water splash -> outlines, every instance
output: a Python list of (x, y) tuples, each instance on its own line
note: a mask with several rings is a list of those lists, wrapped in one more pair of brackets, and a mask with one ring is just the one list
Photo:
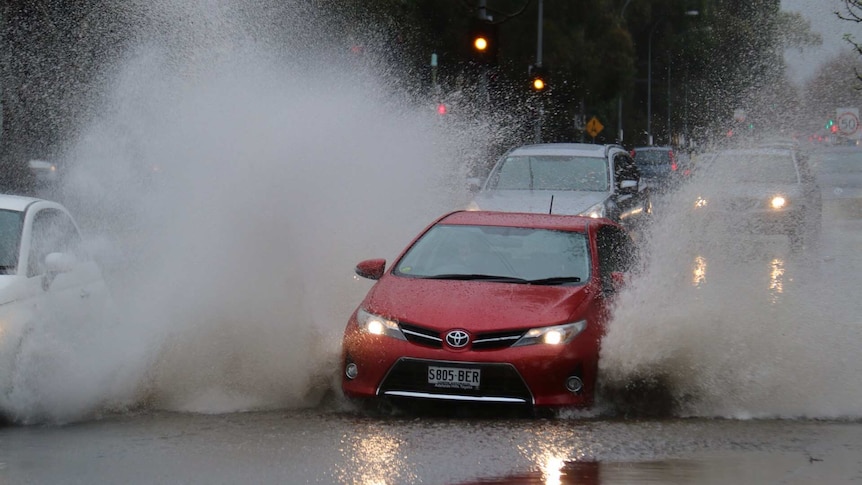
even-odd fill
[[(118, 317), (109, 322), (89, 323), (92, 333), (67, 335), (68, 340), (50, 341), (33, 335), (15, 372), (24, 392), (11, 395), (1, 407), (21, 421), (81, 419), (94, 413), (142, 406), (197, 412), (218, 412), (312, 406), (333, 386), (341, 335), (347, 317), (370, 285), (353, 279), (352, 268), (361, 258), (391, 257), (434, 217), (465, 204), (465, 162), (479, 142), (506, 135), (489, 123), (451, 117), (444, 122), (424, 97), (410, 98), (382, 81), (391, 66), (369, 54), (358, 61), (330, 45), (314, 43), (326, 29), (326, 17), (303, 6), (281, 4), (280, 16), (228, 2), (142, 2), (123, 5), (114, 14), (134, 19), (135, 41), (121, 59), (106, 65), (105, 89), (92, 122), (81, 128), (65, 158), (71, 169), (58, 196), (70, 207), (98, 243), (94, 248), (117, 299)], [(56, 365), (39, 365), (37, 360), (49, 354)], [(70, 388), (80, 399), (70, 406)]]

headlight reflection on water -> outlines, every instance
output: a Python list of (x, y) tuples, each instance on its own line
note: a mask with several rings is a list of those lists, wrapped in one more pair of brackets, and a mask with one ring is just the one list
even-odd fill
[(784, 286), (785, 264), (783, 259), (779, 258), (775, 258), (770, 263), (770, 278), (769, 287), (771, 298), (771, 303), (777, 303), (780, 295), (784, 292)]
[[(777, 303), (780, 295), (784, 293), (785, 275), (785, 261), (781, 258), (772, 258), (768, 264), (768, 288), (770, 295), (770, 303)], [(706, 280), (708, 265), (708, 260), (704, 257), (699, 255), (694, 258), (692, 265), (691, 280), (692, 286), (699, 288), (706, 284)]]
[(384, 431), (370, 434), (362, 433), (348, 441), (347, 436), (343, 441), (344, 446), (340, 451), (348, 459), (344, 461), (350, 464), (350, 469), (340, 470), (338, 479), (339, 483), (354, 483), (364, 485), (388, 485), (396, 483), (408, 483), (416, 481), (417, 477), (410, 469), (405, 459), (400, 438)]
[(545, 485), (562, 485), (562, 470), (565, 464), (565, 461), (561, 456), (549, 455), (544, 458), (544, 462), (541, 469), (543, 481)]
[(705, 281), (707, 266), (707, 262), (705, 258), (701, 256), (696, 256), (694, 262), (693, 277), (692, 282), (693, 286), (700, 287)]

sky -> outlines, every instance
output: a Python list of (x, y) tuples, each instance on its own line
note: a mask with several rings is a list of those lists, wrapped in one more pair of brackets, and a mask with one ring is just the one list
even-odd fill
[(805, 49), (802, 53), (797, 49), (790, 49), (785, 52), (785, 58), (788, 65), (788, 71), (794, 81), (801, 84), (814, 75), (821, 64), (833, 58), (843, 50), (853, 50), (853, 46), (843, 39), (845, 34), (852, 34), (858, 41), (862, 41), (862, 24), (839, 19), (835, 12), (845, 12), (845, 0), (781, 0), (781, 6), (782, 10), (799, 12), (810, 21), (812, 31), (819, 32), (823, 39), (823, 44), (819, 47)]

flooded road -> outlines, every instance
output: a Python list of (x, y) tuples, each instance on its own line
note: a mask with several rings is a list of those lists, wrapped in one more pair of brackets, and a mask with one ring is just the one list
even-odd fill
[(807, 484), (815, 480), (831, 484), (858, 483), (862, 478), (862, 423), (808, 420), (760, 420), (750, 421), (715, 419), (623, 420), (444, 419), (438, 418), (372, 418), (335, 410), (275, 412), (210, 415), (163, 413), (111, 416), (96, 421), (65, 426), (10, 427), (0, 430), (0, 481), (7, 483), (237, 483), (459, 484), (476, 483), (598, 484), (657, 483), (691, 484), (756, 483)]
[[(672, 397), (689, 396), (668, 414), (653, 418), (630, 414), (630, 401), (605, 401), (598, 410), (584, 414), (564, 413), (552, 419), (475, 416), (469, 418), (395, 414), (379, 416), (358, 412), (333, 391), (307, 405), (283, 400), (283, 408), (239, 413), (255, 395), (225, 400), (228, 391), (197, 395), (194, 406), (164, 399), (151, 404), (137, 403), (138, 412), (109, 411), (67, 424), (8, 425), (0, 429), (0, 483), (200, 483), (499, 484), (616, 484), (639, 483), (704, 484), (743, 483), (807, 484), (815, 480), (829, 484), (862, 483), (862, 436), (855, 362), (837, 342), (858, 348), (858, 320), (853, 304), (842, 302), (842, 282), (860, 266), (858, 250), (862, 242), (862, 220), (839, 218), (825, 224), (821, 251), (804, 261), (788, 255), (784, 239), (759, 237), (745, 245), (752, 254), (732, 264), (720, 258), (705, 266), (702, 257), (678, 258), (686, 273), (684, 281), (695, 293), (718, 287), (721, 297), (727, 289), (726, 272), (746, 282), (745, 292), (758, 295), (756, 301), (766, 306), (750, 318), (769, 324), (769, 308), (792, 311), (799, 296), (826, 280), (836, 284), (812, 295), (833, 296), (829, 313), (809, 322), (821, 339), (805, 340), (810, 348), (824, 353), (803, 352), (795, 346), (798, 321), (785, 318), (786, 330), (760, 342), (757, 331), (737, 338), (750, 340), (750, 355), (734, 349), (735, 366), (706, 369), (686, 366), (682, 355), (720, 367), (714, 346), (728, 344), (711, 335), (705, 343), (696, 335), (677, 336), (678, 329), (663, 329), (666, 347), (623, 353), (618, 340), (611, 340), (601, 365), (607, 374), (637, 375), (633, 362), (667, 370), (668, 362), (681, 366), (669, 374)], [(707, 297), (687, 307), (687, 318), (697, 320), (695, 309), (710, 305)], [(652, 303), (640, 303), (641, 323), (647, 322)], [(803, 304), (806, 314), (819, 306), (814, 299)], [(674, 322), (675, 312), (666, 313), (662, 326)], [(725, 323), (735, 314), (726, 301)], [(792, 352), (797, 363), (787, 363), (785, 353)], [(823, 343), (832, 344), (832, 352), (822, 352)], [(733, 303), (743, 308), (752, 303), (738, 300)], [(711, 384), (729, 384), (713, 390)], [(227, 379), (221, 387), (232, 389)]]

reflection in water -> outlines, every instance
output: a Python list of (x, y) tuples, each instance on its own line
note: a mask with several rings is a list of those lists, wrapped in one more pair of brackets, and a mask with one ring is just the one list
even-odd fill
[(409, 465), (404, 459), (405, 454), (401, 449), (401, 438), (394, 434), (389, 434), (385, 429), (366, 433), (358, 433), (352, 438), (345, 437), (341, 451), (345, 458), (345, 462), (350, 464), (348, 470), (341, 470), (338, 479), (339, 483), (354, 483), (362, 485), (384, 485), (413, 482), (417, 480), (416, 475), (409, 469)]
[(543, 479), (545, 485), (562, 485), (562, 469), (565, 464), (565, 460), (561, 456), (549, 455), (544, 458), (541, 470)]
[(705, 281), (706, 272), (707, 268), (707, 262), (705, 258), (701, 256), (696, 256), (694, 261), (693, 278), (692, 282), (695, 287), (700, 287)]
[[(768, 288), (770, 296), (770, 303), (778, 303), (780, 295), (784, 294), (785, 271), (786, 273), (785, 262), (783, 258), (776, 257), (769, 261), (769, 277)], [(706, 282), (708, 263), (706, 257), (699, 255), (694, 258), (692, 266), (692, 275), (691, 284), (696, 288), (702, 287)]]
[(771, 261), (770, 266), (771, 267), (769, 288), (771, 297), (770, 302), (776, 304), (779, 300), (779, 295), (783, 294), (784, 286), (784, 279), (785, 269), (784, 260), (780, 258), (776, 258)]

